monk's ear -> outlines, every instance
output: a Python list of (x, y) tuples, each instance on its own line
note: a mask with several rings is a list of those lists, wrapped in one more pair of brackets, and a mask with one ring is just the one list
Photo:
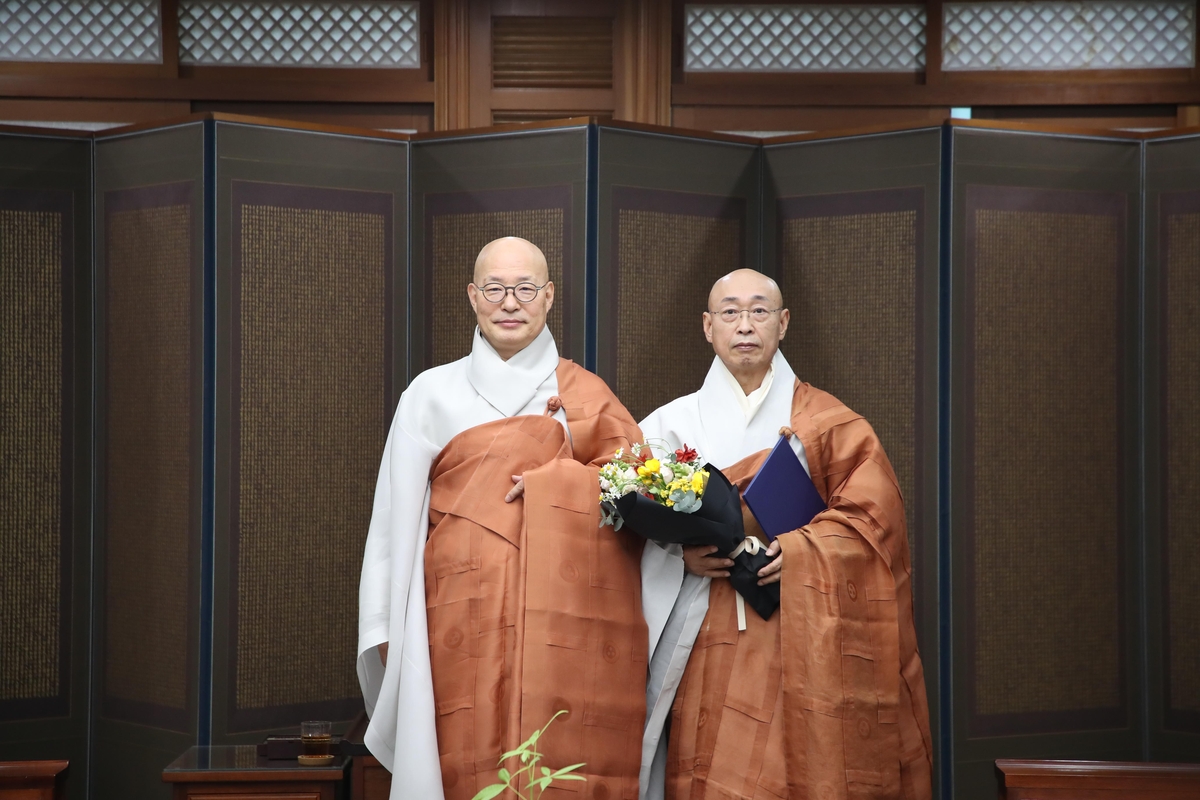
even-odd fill
[(468, 298), (471, 306), (474, 312), (478, 313), (477, 307), (478, 293), (478, 289), (474, 283), (469, 283), (467, 289)]
[(785, 337), (787, 328), (790, 321), (790, 311), (785, 308), (780, 311), (780, 323), (779, 340), (782, 341)]
[(554, 301), (554, 286), (553, 282), (548, 280), (545, 285), (544, 289), (546, 300), (546, 307), (547, 313), (551, 309)]
[(713, 340), (712, 332), (713, 320), (712, 314), (706, 311), (702, 313), (702, 322), (704, 334), (707, 341), (711, 344)]

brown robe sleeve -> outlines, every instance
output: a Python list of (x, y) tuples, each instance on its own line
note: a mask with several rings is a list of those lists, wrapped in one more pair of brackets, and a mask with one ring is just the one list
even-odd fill
[(562, 359), (557, 370), (560, 394), (571, 432), (575, 460), (598, 467), (610, 462), (618, 448), (628, 448), (632, 443), (644, 441), (637, 423), (602, 379), (566, 359)]
[(826, 393), (798, 382), (793, 408), (792, 427), (805, 446), (812, 477), (829, 506), (806, 527), (779, 537), (783, 555), (781, 619), (782, 681), (787, 762), (806, 765), (805, 774), (789, 769), (789, 786), (799, 797), (816, 786), (846, 787), (847, 796), (929, 797), (932, 749), (922, 668), (916, 649), (905, 516), (898, 481), (877, 437), (866, 420)]

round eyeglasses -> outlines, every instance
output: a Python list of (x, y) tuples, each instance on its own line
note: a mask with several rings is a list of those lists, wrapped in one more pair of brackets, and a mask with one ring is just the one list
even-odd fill
[(547, 284), (537, 285), (531, 282), (524, 282), (513, 286), (508, 286), (498, 283), (489, 283), (478, 288), (487, 301), (494, 304), (498, 304), (503, 302), (510, 290), (518, 302), (525, 303), (532, 302)]
[(783, 310), (782, 308), (768, 309), (764, 307), (755, 307), (750, 309), (742, 309), (728, 308), (717, 311), (710, 311), (708, 312), (726, 324), (734, 324), (738, 322), (743, 314), (747, 314), (752, 321), (756, 323), (762, 323), (767, 321), (773, 313)]

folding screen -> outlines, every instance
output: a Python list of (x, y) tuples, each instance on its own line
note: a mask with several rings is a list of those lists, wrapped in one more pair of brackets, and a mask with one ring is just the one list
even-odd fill
[(260, 742), (265, 730), (295, 732), (301, 719), (349, 720), (363, 707), (356, 674), (358, 581), (381, 453), (407, 367), (405, 324), (407, 229), (408, 142), (402, 137), (351, 135), (252, 124), (219, 117), (212, 125), (215, 179), (215, 226), (210, 244), (215, 260), (215, 401), (213, 653), (211, 741), (215, 744)]
[(1200, 137), (1193, 133), (1148, 141), (1145, 146), (1145, 364), (1146, 573), (1149, 655), (1147, 677), (1150, 756), (1157, 760), (1195, 760), (1200, 752), (1200, 590), (1200, 252)]
[[(836, 394), (874, 423), (896, 467), (908, 505), (917, 618), (934, 721), (942, 798), (994, 794), (996, 757), (1195, 760), (1200, 734), (1196, 513), (1200, 266), (1200, 136), (1183, 134), (1148, 141), (960, 125), (846, 137), (759, 141), (575, 119), (529, 128), (401, 137), (214, 117), (80, 138), (56, 133), (0, 132), (0, 451), (6, 455), (0, 514), (7, 556), (0, 598), (0, 744), (5, 758), (69, 757), (72, 796), (125, 797), (166, 796), (159, 770), (192, 742), (249, 743), (311, 716), (345, 720), (361, 706), (354, 669), (358, 577), (379, 456), (398, 395), (419, 370), (466, 355), (474, 320), (463, 293), (478, 249), (497, 235), (522, 234), (544, 249), (559, 293), (549, 322), (563, 353), (600, 372), (637, 416), (699, 386), (712, 357), (699, 322), (713, 278), (744, 265), (776, 275), (794, 316), (783, 349), (800, 377)], [(667, 335), (684, 343), (667, 354), (646, 342)]]
[(939, 259), (940, 127), (861, 136), (768, 141), (764, 148), (764, 268), (776, 274), (792, 317), (782, 350), (800, 379), (830, 392), (867, 418), (875, 428), (896, 471), (905, 498), (913, 575), (914, 608), (935, 740), (938, 732), (938, 514), (937, 391)]
[(761, 255), (760, 152), (756, 140), (603, 123), (599, 126), (596, 156), (598, 207), (596, 226), (598, 272), (594, 300), (596, 311), (594, 368), (639, 420), (664, 403), (699, 389), (714, 356), (703, 335), (701, 317), (715, 279), (739, 267), (759, 267)]
[(514, 130), (420, 136), (412, 145), (411, 214), (411, 356), (409, 380), (424, 369), (468, 356), (476, 319), (465, 294), (477, 254), (486, 243), (501, 236), (518, 235), (531, 241), (544, 251), (557, 294), (548, 322), (563, 357), (585, 363), (586, 319), (585, 237), (587, 213), (588, 120), (584, 119)]
[(1137, 141), (956, 127), (946, 128), (949, 205), (949, 309), (949, 460), (945, 467), (950, 493), (951, 603), (944, 611), (952, 625), (953, 792), (958, 798), (996, 795), (994, 759), (1001, 757), (1136, 759), (1141, 755), (1138, 490), (1137, 353), (1140, 145)]
[(92, 394), (91, 175), (92, 146), (89, 138), (48, 132), (0, 130), (0, 398), (0, 591), (0, 746), (6, 759), (58, 758), (71, 760), (67, 784), (69, 797), (84, 798), (88, 771), (90, 547)]
[(178, 126), (98, 137), (96, 144), (95, 200), (97, 412), (96, 498), (94, 528), (96, 582), (94, 791), (101, 797), (167, 797), (160, 770), (196, 740), (202, 710), (202, 515), (204, 408), (204, 125), (194, 121)]

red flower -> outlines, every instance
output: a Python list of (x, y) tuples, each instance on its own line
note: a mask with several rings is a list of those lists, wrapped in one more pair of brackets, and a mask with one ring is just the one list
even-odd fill
[(637, 463), (642, 464), (654, 457), (652, 449), (648, 446), (644, 446), (641, 450), (637, 457)]
[(683, 447), (674, 451), (678, 463), (690, 462), (696, 459), (698, 455), (696, 451), (690, 448), (684, 443)]

